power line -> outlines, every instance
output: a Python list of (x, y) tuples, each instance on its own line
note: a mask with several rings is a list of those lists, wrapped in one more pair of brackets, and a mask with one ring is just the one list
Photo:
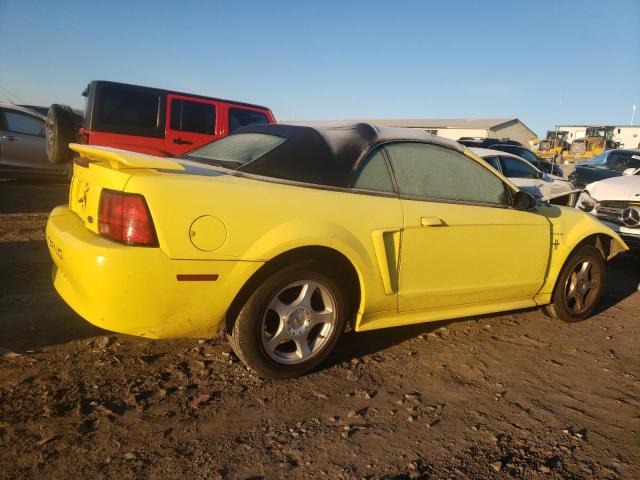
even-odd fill
[(11, 96), (15, 98), (20, 102), (25, 104), (29, 102), (27, 102), (23, 99), (16, 95), (6, 88), (4, 86), (0, 85), (0, 89), (3, 90)]

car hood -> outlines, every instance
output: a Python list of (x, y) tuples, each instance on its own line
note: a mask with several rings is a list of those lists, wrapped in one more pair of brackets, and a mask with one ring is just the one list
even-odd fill
[(538, 199), (546, 200), (573, 192), (575, 189), (571, 183), (554, 176), (545, 174), (544, 179), (509, 178), (519, 188), (529, 193)]
[(592, 197), (600, 201), (605, 200), (617, 200), (640, 201), (640, 175), (626, 175), (598, 181), (587, 185), (586, 189)]

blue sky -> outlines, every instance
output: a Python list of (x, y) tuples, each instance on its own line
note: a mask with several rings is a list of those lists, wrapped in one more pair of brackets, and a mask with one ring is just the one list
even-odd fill
[(640, 105), (640, 0), (580, 1), (407, 1), (386, 2), (308, 1), (148, 2), (122, 1), (98, 2), (0, 0), (0, 100), (11, 98), (6, 89), (23, 100), (37, 104), (66, 103), (82, 108), (81, 91), (90, 80), (103, 79), (148, 85), (269, 105), (279, 119), (518, 117), (540, 134), (557, 123), (592, 123), (629, 124), (632, 104)]

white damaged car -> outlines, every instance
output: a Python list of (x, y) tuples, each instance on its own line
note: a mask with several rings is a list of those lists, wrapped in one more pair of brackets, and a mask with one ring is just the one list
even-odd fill
[(533, 165), (524, 159), (515, 155), (498, 150), (478, 148), (470, 148), (471, 151), (480, 157), (505, 176), (509, 178), (517, 187), (531, 194), (538, 200), (558, 205), (574, 206), (580, 193), (571, 182), (560, 177), (542, 172)]
[(587, 185), (578, 200), (576, 207), (597, 217), (621, 236), (632, 250), (640, 250), (640, 168), (631, 168), (624, 171), (624, 175), (598, 181)]

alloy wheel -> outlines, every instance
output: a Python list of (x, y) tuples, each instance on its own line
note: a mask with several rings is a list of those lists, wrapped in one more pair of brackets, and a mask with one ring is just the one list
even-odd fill
[(598, 299), (602, 281), (602, 272), (600, 266), (587, 259), (581, 259), (573, 268), (567, 279), (565, 286), (565, 303), (568, 310), (574, 315), (578, 315), (590, 309)]
[(316, 281), (310, 280), (302, 280), (288, 284), (277, 292), (268, 303), (261, 320), (260, 331), (261, 343), (268, 356), (276, 362), (286, 364), (299, 364), (312, 358), (322, 351), (332, 335), (337, 320), (336, 301), (335, 297), (327, 287)]

